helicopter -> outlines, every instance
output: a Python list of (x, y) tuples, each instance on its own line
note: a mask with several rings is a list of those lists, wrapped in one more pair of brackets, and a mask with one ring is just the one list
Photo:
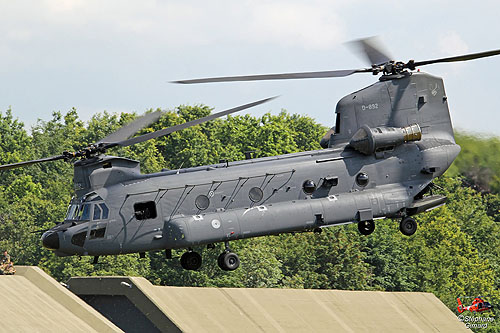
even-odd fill
[[(489, 303), (490, 302), (484, 301), (482, 296), (479, 296), (475, 297), (471, 297), (475, 299), (471, 302), (471, 305), (467, 306), (462, 305), (460, 298), (457, 298), (458, 306), (457, 305), (457, 310), (459, 313), (463, 313), (465, 311), (477, 312), (481, 312), (489, 310), (490, 310), (494, 307)], [(468, 298), (466, 297), (461, 297), (463, 298)]]
[(183, 84), (235, 81), (340, 77), (361, 73), (380, 75), (377, 82), (342, 98), (336, 106), (336, 123), (320, 141), (322, 149), (261, 158), (249, 158), (242, 160), (141, 175), (139, 162), (125, 158), (105, 155), (106, 150), (113, 147), (128, 146), (162, 136), (222, 116), (267, 102), (268, 98), (155, 132), (133, 137), (138, 130), (157, 120), (162, 114), (150, 113), (94, 144), (79, 151), (35, 160), (0, 166), (0, 170), (57, 160), (73, 161), (75, 196), (70, 202), (66, 218), (41, 236), (42, 245), (59, 256), (94, 256), (94, 264), (100, 256), (139, 253), (143, 258), (146, 251), (165, 250), (166, 258), (172, 259), (172, 249), (188, 249), (180, 258), (181, 267), (188, 270), (198, 270), (202, 264), (201, 255), (192, 249), (197, 246), (215, 247), (215, 243), (224, 243), (224, 249), (216, 261), (222, 270), (233, 271), (240, 266), (240, 258), (230, 247), (230, 242), (238, 239), (297, 232), (319, 232), (326, 227), (356, 223), (361, 235), (369, 235), (375, 230), (375, 220), (387, 218), (398, 220), (402, 235), (411, 236), (417, 231), (417, 222), (412, 216), (445, 204), (446, 196), (432, 194), (433, 179), (443, 174), (461, 151), (455, 140), (442, 78), (415, 70), (422, 66), (436, 63), (466, 61), (500, 54), (498, 50), (423, 61), (394, 61), (370, 39), (357, 40), (372, 66), (360, 69), (222, 77), (174, 81)]

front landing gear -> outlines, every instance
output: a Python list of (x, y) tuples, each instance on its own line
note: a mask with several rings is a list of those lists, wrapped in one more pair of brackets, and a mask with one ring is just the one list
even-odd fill
[(198, 270), (201, 266), (202, 262), (202, 258), (200, 254), (196, 252), (192, 251), (188, 251), (182, 255), (180, 261), (182, 268), (186, 269), (187, 270)]
[(409, 236), (413, 235), (416, 232), (417, 228), (417, 223), (414, 218), (408, 217), (404, 217), (400, 223), (400, 230), (404, 235)]
[(225, 271), (232, 271), (238, 268), (240, 264), (240, 261), (238, 255), (230, 250), (229, 246), (229, 242), (225, 243), (226, 250), (220, 254), (217, 261), (220, 268)]
[(368, 220), (366, 221), (362, 221), (358, 222), (358, 229), (361, 234), (365, 235), (369, 235), (373, 232), (375, 228), (375, 224), (373, 220)]

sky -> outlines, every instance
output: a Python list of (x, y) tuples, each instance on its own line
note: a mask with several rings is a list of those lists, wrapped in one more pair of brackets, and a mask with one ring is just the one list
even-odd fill
[[(391, 56), (405, 62), (412, 58), (418, 61), (500, 48), (500, 3), (496, 1), (402, 1), (320, 0), (298, 1), (230, 0), (212, 1), (186, 0), (182, 1), (70, 0), (11, 1), (0, 0), (0, 113), (11, 108), (15, 117), (24, 122), (28, 130), (39, 120), (50, 120), (54, 111), (66, 112), (74, 106), (82, 119), (87, 120), (94, 114), (104, 111), (142, 113), (151, 108), (172, 109), (179, 105), (207, 104), (218, 111), (279, 94), (279, 99), (246, 111), (256, 117), (268, 112), (276, 115), (282, 109), (314, 118), (318, 122), (327, 126), (334, 125), (336, 103), (340, 98), (375, 82), (378, 78), (370, 74), (357, 74), (343, 78), (180, 85), (169, 83), (174, 80), (217, 76), (365, 68), (369, 64), (345, 42), (371, 36), (378, 36)], [(421, 70), (444, 78), (454, 127), (478, 134), (498, 135), (500, 107), (495, 106), (499, 92), (500, 56), (461, 63), (428, 65)]]

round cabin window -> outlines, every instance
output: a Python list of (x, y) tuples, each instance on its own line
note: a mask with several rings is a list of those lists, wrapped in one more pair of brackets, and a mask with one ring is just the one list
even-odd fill
[(363, 187), (367, 185), (369, 181), (369, 178), (367, 174), (363, 172), (360, 172), (356, 177), (356, 182), (358, 185)]
[(313, 193), (316, 189), (316, 184), (311, 180), (305, 180), (302, 186), (304, 192), (309, 195)]
[(195, 200), (195, 204), (198, 209), (203, 210), (207, 209), (210, 203), (210, 202), (209, 198), (205, 195), (199, 195)]
[(249, 197), (252, 202), (258, 202), (262, 200), (263, 196), (263, 191), (258, 187), (254, 187), (250, 189), (249, 193)]

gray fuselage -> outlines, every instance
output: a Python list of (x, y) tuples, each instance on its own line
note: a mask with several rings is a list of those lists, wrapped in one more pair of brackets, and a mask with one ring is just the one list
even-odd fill
[[(328, 148), (311, 151), (149, 174), (141, 174), (138, 162), (119, 157), (101, 156), (75, 163), (75, 183), (77, 198), (72, 205), (79, 212), (43, 235), (46, 240), (51, 237), (50, 247), (59, 255), (98, 255), (140, 252), (162, 249), (188, 248), (199, 245), (287, 232), (310, 230), (322, 227), (387, 217), (399, 217), (409, 215), (417, 197), (433, 179), (446, 171), (461, 150), (455, 143), (442, 79), (423, 73), (415, 73), (394, 78), (388, 77), (364, 89), (344, 97), (337, 105), (337, 124), (325, 141)], [(368, 155), (354, 149), (348, 143), (361, 126), (387, 129), (403, 127), (418, 123), (422, 136), (419, 141), (400, 143)], [(82, 216), (83, 205), (87, 205), (85, 212)]]

